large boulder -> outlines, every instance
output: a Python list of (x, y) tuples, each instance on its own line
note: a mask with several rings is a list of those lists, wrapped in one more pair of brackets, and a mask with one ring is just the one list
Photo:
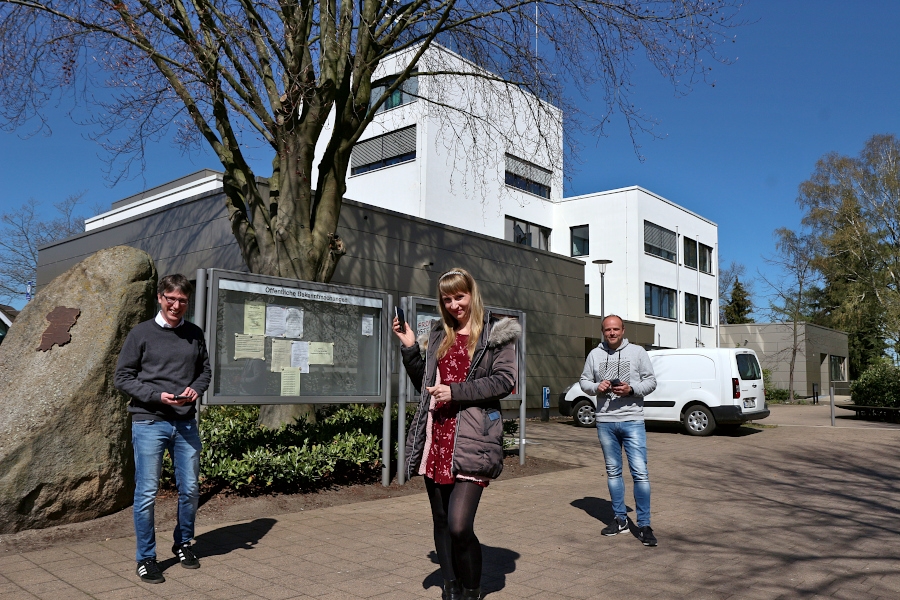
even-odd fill
[(153, 315), (157, 272), (148, 253), (129, 247), (114, 247), (94, 254), (52, 281), (25, 306), (0, 347), (0, 534), (87, 520), (120, 510), (130, 504), (133, 485), (133, 460), (130, 450), (130, 424), (126, 409), (127, 398), (114, 389), (114, 369), (125, 337), (135, 324)]

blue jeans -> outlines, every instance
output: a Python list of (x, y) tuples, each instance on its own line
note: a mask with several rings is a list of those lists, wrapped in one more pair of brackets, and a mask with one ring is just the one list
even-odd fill
[(174, 464), (176, 483), (179, 495), (176, 527), (173, 535), (175, 544), (179, 545), (193, 540), (196, 514), (199, 502), (199, 461), (201, 450), (201, 443), (196, 421), (191, 419), (175, 421), (156, 421), (148, 420), (132, 422), (132, 438), (135, 462), (135, 485), (133, 513), (137, 545), (136, 559), (140, 561), (149, 558), (156, 558), (155, 524), (154, 511), (164, 452), (168, 448)]
[(617, 518), (626, 519), (625, 492), (622, 474), (622, 447), (624, 447), (634, 485), (634, 494), (638, 527), (650, 526), (650, 485), (647, 464), (645, 425), (643, 421), (605, 422), (597, 422), (599, 440), (603, 451), (608, 479), (608, 486), (613, 510)]

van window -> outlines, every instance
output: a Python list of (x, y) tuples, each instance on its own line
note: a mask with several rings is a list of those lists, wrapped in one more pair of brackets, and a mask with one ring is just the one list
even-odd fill
[(736, 357), (740, 378), (744, 380), (757, 380), (762, 379), (761, 369), (754, 355), (750, 354), (737, 354)]

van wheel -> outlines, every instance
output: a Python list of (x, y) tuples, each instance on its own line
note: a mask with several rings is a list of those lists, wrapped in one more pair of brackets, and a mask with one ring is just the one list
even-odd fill
[(595, 409), (591, 402), (587, 400), (581, 400), (574, 405), (572, 414), (573, 414), (575, 425), (581, 427), (591, 427), (595, 426)]
[(715, 430), (716, 426), (715, 420), (708, 408), (700, 404), (690, 406), (686, 409), (682, 420), (685, 431), (690, 435), (697, 436), (708, 436)]

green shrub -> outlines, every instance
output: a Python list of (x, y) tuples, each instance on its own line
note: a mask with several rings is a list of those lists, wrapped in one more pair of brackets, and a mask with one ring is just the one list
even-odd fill
[[(242, 493), (293, 492), (325, 487), (335, 484), (375, 481), (380, 473), (381, 461), (383, 407), (378, 405), (333, 405), (317, 411), (317, 423), (295, 422), (275, 431), (258, 427), (259, 406), (212, 406), (203, 411), (200, 418), (200, 431), (203, 448), (201, 455), (200, 474), (201, 483), (218, 488), (229, 488)], [(174, 482), (169, 456), (164, 460), (163, 485)], [(397, 411), (395, 406), (392, 422), (392, 433), (397, 428)]]
[(778, 404), (787, 402), (790, 397), (790, 390), (779, 388), (774, 387), (771, 380), (771, 369), (763, 369), (764, 389), (765, 397), (768, 402)]
[(866, 406), (893, 407), (900, 407), (900, 368), (886, 359), (882, 359), (870, 365), (850, 387), (851, 400), (854, 404)]

